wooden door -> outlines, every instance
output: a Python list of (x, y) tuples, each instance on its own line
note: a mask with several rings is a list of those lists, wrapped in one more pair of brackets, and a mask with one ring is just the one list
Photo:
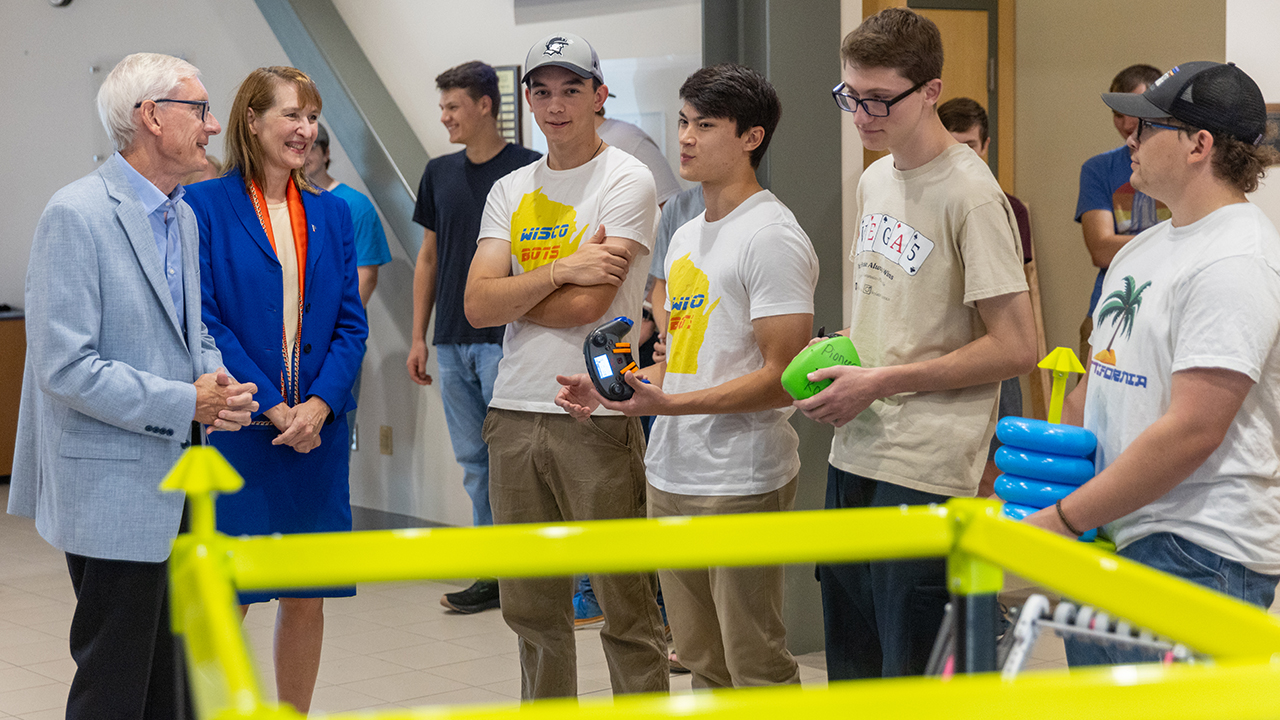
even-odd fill
[(955, 97), (968, 97), (976, 100), (988, 108), (991, 104), (991, 95), (988, 83), (988, 12), (981, 10), (919, 9), (918, 13), (934, 21), (942, 35), (945, 62), (942, 75), (943, 89), (939, 104)]
[(0, 476), (10, 476), (14, 451), (26, 348), (24, 320), (19, 316), (0, 319), (0, 371), (5, 379), (0, 385)]

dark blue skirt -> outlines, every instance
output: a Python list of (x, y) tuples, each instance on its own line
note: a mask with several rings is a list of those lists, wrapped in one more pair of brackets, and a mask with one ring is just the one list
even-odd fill
[[(303, 455), (284, 445), (274, 446), (270, 442), (280, 434), (274, 427), (250, 426), (235, 432), (216, 432), (208, 436), (211, 442), (244, 478), (245, 485), (238, 493), (219, 495), (216, 507), (218, 531), (231, 536), (334, 532), (349, 532), (352, 528), (348, 478), (349, 473), (348, 424), (344, 414), (325, 427), (320, 432), (321, 446)], [(241, 605), (279, 598), (349, 597), (355, 595), (355, 586), (345, 587), (239, 593)]]

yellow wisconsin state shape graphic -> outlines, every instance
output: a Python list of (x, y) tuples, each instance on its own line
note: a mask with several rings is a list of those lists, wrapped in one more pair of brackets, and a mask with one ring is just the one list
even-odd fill
[(708, 276), (694, 265), (688, 253), (672, 264), (668, 284), (671, 312), (668, 330), (668, 345), (671, 349), (666, 372), (692, 374), (698, 371), (698, 357), (705, 338), (711, 314), (718, 304), (719, 298), (708, 305), (709, 283)]
[(511, 227), (511, 253), (526, 273), (558, 258), (573, 254), (577, 249), (582, 238), (588, 229), (585, 224), (580, 231), (576, 222), (576, 211), (574, 207), (553, 201), (539, 189), (525, 195), (512, 216)]

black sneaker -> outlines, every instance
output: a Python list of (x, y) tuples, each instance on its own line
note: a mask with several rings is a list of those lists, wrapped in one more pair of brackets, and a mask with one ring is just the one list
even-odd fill
[(500, 607), (498, 583), (496, 579), (479, 579), (471, 586), (464, 590), (444, 594), (440, 601), (441, 605), (456, 612), (464, 614), (473, 614), (486, 610)]

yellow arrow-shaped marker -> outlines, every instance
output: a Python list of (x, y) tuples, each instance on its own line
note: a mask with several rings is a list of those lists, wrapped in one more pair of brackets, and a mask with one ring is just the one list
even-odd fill
[(1071, 349), (1064, 347), (1058, 347), (1038, 363), (1038, 367), (1052, 371), (1052, 388), (1051, 401), (1048, 416), (1048, 422), (1055, 424), (1061, 423), (1062, 411), (1065, 392), (1066, 381), (1068, 373), (1085, 373), (1084, 369), (1075, 353)]
[(190, 531), (196, 536), (211, 536), (215, 530), (213, 493), (233, 493), (242, 488), (244, 480), (216, 449), (211, 446), (196, 446), (190, 448), (184, 453), (159, 486), (162, 491), (178, 491), (187, 493)]

